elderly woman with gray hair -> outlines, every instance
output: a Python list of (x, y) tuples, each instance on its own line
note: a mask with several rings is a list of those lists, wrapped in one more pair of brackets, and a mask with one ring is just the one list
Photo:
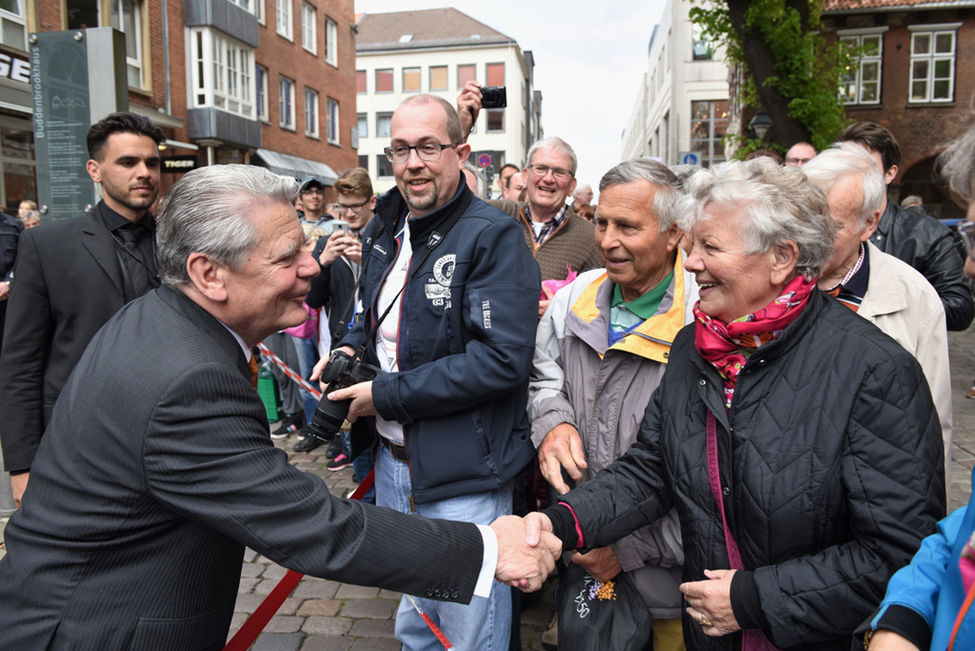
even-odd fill
[(849, 649), (851, 632), (879, 602), (891, 573), (905, 564), (944, 511), (943, 452), (937, 416), (922, 371), (913, 357), (892, 339), (816, 288), (816, 280), (833, 252), (834, 228), (825, 195), (796, 168), (781, 168), (769, 159), (760, 158), (699, 171), (687, 182), (682, 214), (690, 248), (685, 268), (694, 273), (701, 290), (694, 321), (679, 333), (670, 352), (667, 372), (649, 404), (635, 445), (586, 485), (564, 495), (558, 504), (529, 518), (530, 529), (554, 530), (566, 549), (598, 548), (658, 519), (675, 506), (680, 517), (685, 554), (684, 637), (688, 650)]

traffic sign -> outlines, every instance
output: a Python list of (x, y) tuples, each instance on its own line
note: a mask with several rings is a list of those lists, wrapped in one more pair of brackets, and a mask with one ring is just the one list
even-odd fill
[(492, 157), (488, 154), (482, 154), (478, 157), (477, 162), (478, 166), (484, 168), (490, 167), (492, 164)]
[(700, 155), (696, 152), (682, 152), (678, 154), (678, 159), (681, 164), (692, 165), (700, 165)]

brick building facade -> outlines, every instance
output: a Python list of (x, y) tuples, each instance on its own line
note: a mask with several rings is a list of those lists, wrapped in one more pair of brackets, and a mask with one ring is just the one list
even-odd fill
[[(277, 172), (301, 178), (313, 173), (330, 186), (337, 174), (357, 164), (354, 0), (20, 0), (0, 7), (0, 69), (7, 73), (0, 76), (0, 162), (5, 172), (0, 177), (0, 206), (15, 210), (20, 199), (37, 197), (28, 84), (28, 34), (113, 25), (125, 34), (130, 110), (146, 115), (162, 128), (168, 140), (162, 156), (196, 156), (199, 165), (218, 163), (244, 163), (264, 165)], [(167, 191), (183, 172), (163, 170), (162, 191)], [(326, 200), (335, 199), (330, 189)]]
[(947, 3), (933, 3), (916, 0), (827, 0), (822, 22), (822, 33), (831, 44), (839, 38), (860, 48), (860, 65), (851, 72), (843, 86), (847, 115), (850, 119), (878, 122), (892, 131), (898, 140), (902, 155), (899, 173), (890, 187), (894, 201), (911, 194), (921, 195), (928, 213), (943, 218), (964, 217), (964, 211), (949, 199), (934, 177), (935, 160), (950, 140), (970, 125), (975, 117), (975, 2), (964, 0)]

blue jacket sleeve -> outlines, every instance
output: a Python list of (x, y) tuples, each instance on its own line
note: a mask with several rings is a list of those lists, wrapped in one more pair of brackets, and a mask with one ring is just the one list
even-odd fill
[[(924, 539), (918, 551), (909, 564), (895, 573), (888, 584), (886, 595), (879, 609), (871, 619), (870, 628), (892, 630), (908, 638), (922, 649), (931, 645), (931, 633), (934, 628), (939, 604), (942, 600), (942, 591), (945, 587), (949, 566), (960, 536), (967, 538), (971, 531), (962, 529), (969, 507), (962, 507), (938, 523), (936, 533)], [(921, 617), (927, 626), (926, 630), (914, 622), (918, 619), (901, 610), (905, 608)]]

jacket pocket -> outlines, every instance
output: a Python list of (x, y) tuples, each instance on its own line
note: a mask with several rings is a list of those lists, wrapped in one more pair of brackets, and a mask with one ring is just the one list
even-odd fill
[(208, 613), (185, 618), (160, 618), (144, 617), (139, 619), (132, 641), (129, 648), (133, 651), (191, 651), (211, 649), (221, 649), (225, 644), (233, 612), (232, 605)]

